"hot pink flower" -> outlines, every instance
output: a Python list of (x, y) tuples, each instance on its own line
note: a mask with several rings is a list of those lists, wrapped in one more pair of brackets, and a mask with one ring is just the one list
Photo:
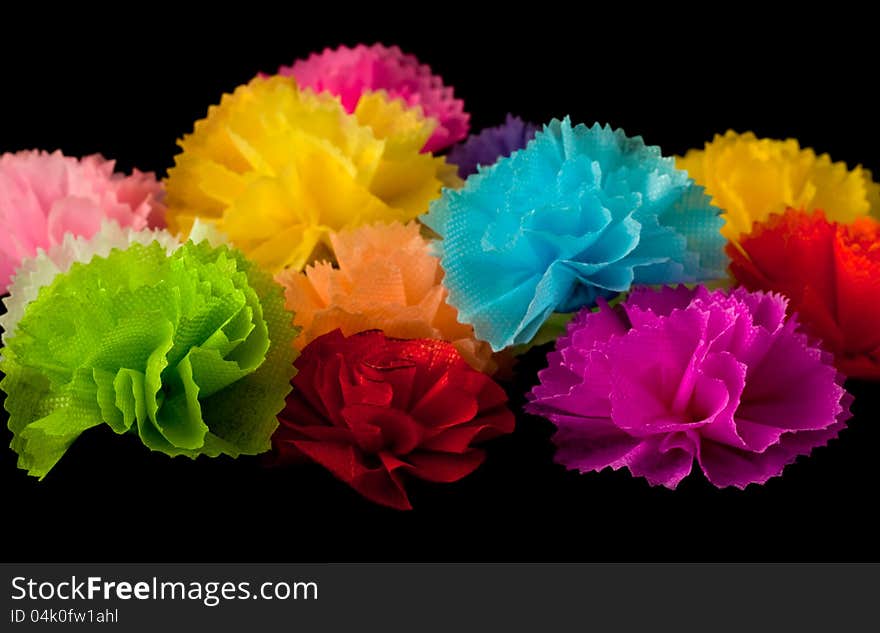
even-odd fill
[(786, 465), (836, 437), (847, 421), (852, 397), (842, 388), (843, 377), (833, 368), (831, 355), (817, 347), (799, 329), (796, 318), (786, 318), (786, 300), (780, 295), (738, 289), (731, 291), (679, 288), (635, 291), (614, 309), (604, 304), (596, 313), (586, 309), (576, 316), (548, 359), (549, 367), (540, 373), (540, 383), (529, 395), (528, 411), (547, 417), (556, 425), (557, 462), (582, 472), (624, 467), (653, 484), (675, 488), (697, 463), (710, 482), (719, 487), (743, 487), (780, 475)]

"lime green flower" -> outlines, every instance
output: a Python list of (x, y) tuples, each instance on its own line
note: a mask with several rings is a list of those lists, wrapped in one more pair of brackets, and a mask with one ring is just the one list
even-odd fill
[(189, 242), (170, 255), (158, 242), (146, 246), (135, 244), (84, 264), (77, 263), (40, 290), (38, 298), (30, 303), (3, 351), (2, 370), (6, 375), (0, 386), (7, 394), (5, 405), (19, 467), (42, 479), (82, 432), (105, 423), (117, 433), (135, 433), (148, 448), (174, 456), (257, 454), (269, 449), (277, 413), (284, 407), (294, 360), (292, 315), (285, 310), (281, 288), (236, 250)]

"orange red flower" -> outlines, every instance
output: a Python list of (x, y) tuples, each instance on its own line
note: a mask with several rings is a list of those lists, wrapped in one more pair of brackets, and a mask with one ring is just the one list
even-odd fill
[(847, 376), (875, 380), (880, 379), (880, 241), (880, 223), (869, 217), (860, 218), (849, 224), (829, 222), (822, 211), (810, 213), (789, 209), (783, 214), (770, 216), (766, 222), (755, 223), (752, 232), (741, 239), (740, 247), (730, 243), (727, 248), (732, 260), (731, 271), (738, 282), (751, 290), (760, 289), (781, 292), (790, 298), (790, 310), (798, 313), (804, 326), (812, 335), (822, 339), (826, 348), (834, 353), (837, 366)]

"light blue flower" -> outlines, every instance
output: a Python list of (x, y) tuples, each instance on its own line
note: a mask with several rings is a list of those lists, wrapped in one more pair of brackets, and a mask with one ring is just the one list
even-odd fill
[(460, 320), (474, 326), (477, 337), (489, 342), (496, 351), (513, 344), (528, 343), (551, 313), (573, 311), (630, 289), (633, 284), (668, 284), (696, 282), (724, 277), (727, 262), (720, 210), (710, 204), (709, 196), (656, 147), (645, 145), (641, 137), (627, 137), (623, 131), (596, 124), (590, 128), (582, 124), (572, 127), (569, 118), (549, 122), (527, 147), (468, 178), (463, 190), (446, 190), (421, 220), (443, 238), (436, 247), (442, 260), (450, 303), (458, 309)]

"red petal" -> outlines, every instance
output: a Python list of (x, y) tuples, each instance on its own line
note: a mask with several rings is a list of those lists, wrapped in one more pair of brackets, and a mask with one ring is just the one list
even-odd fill
[(352, 487), (365, 497), (373, 502), (399, 510), (411, 510), (412, 507), (399, 476), (393, 472), (389, 473), (386, 469), (379, 469), (366, 472), (352, 483)]
[[(377, 453), (385, 447), (396, 454), (405, 454), (415, 449), (423, 439), (423, 429), (410, 415), (404, 412), (389, 408), (366, 405), (347, 406), (343, 411), (343, 415), (356, 435), (362, 432), (370, 432), (370, 444), (361, 444), (364, 451), (371, 453)], [(372, 434), (374, 428), (379, 436), (374, 440)]]
[(485, 459), (485, 453), (478, 449), (473, 449), (463, 454), (427, 453), (419, 452), (411, 454), (406, 458), (410, 465), (407, 469), (412, 475), (428, 481), (446, 483), (457, 481), (474, 471)]
[(478, 405), (475, 397), (469, 393), (455, 386), (450, 385), (447, 377), (444, 377), (418, 401), (412, 411), (413, 416), (428, 426), (445, 428), (465, 423), (473, 419), (478, 412)]
[(869, 235), (870, 244), (862, 244), (866, 236), (857, 233), (849, 234), (842, 227), (835, 242), (836, 282), (838, 305), (838, 321), (844, 328), (846, 341), (843, 352), (862, 353), (880, 347), (880, 258), (880, 230), (875, 230)]
[(412, 509), (399, 477), (382, 467), (370, 469), (361, 460), (357, 450), (353, 446), (327, 442), (298, 441), (294, 444), (303, 453), (329, 470), (335, 476), (348, 484), (365, 497), (371, 501), (397, 509), (405, 510)]
[(381, 382), (365, 380), (362, 376), (358, 376), (358, 383), (350, 383), (344, 380), (340, 382), (344, 400), (347, 404), (362, 404), (386, 407), (390, 406), (393, 398), (393, 390), (391, 385)]
[(442, 430), (422, 443), (421, 448), (425, 450), (460, 453), (465, 451), (473, 443), (493, 438), (513, 431), (516, 419), (510, 410), (503, 408), (489, 415), (482, 415), (470, 423)]
[(450, 453), (463, 453), (467, 451), (474, 438), (482, 429), (482, 427), (473, 425), (465, 425), (441, 430), (434, 436), (422, 443), (420, 449), (424, 451), (432, 451)]

